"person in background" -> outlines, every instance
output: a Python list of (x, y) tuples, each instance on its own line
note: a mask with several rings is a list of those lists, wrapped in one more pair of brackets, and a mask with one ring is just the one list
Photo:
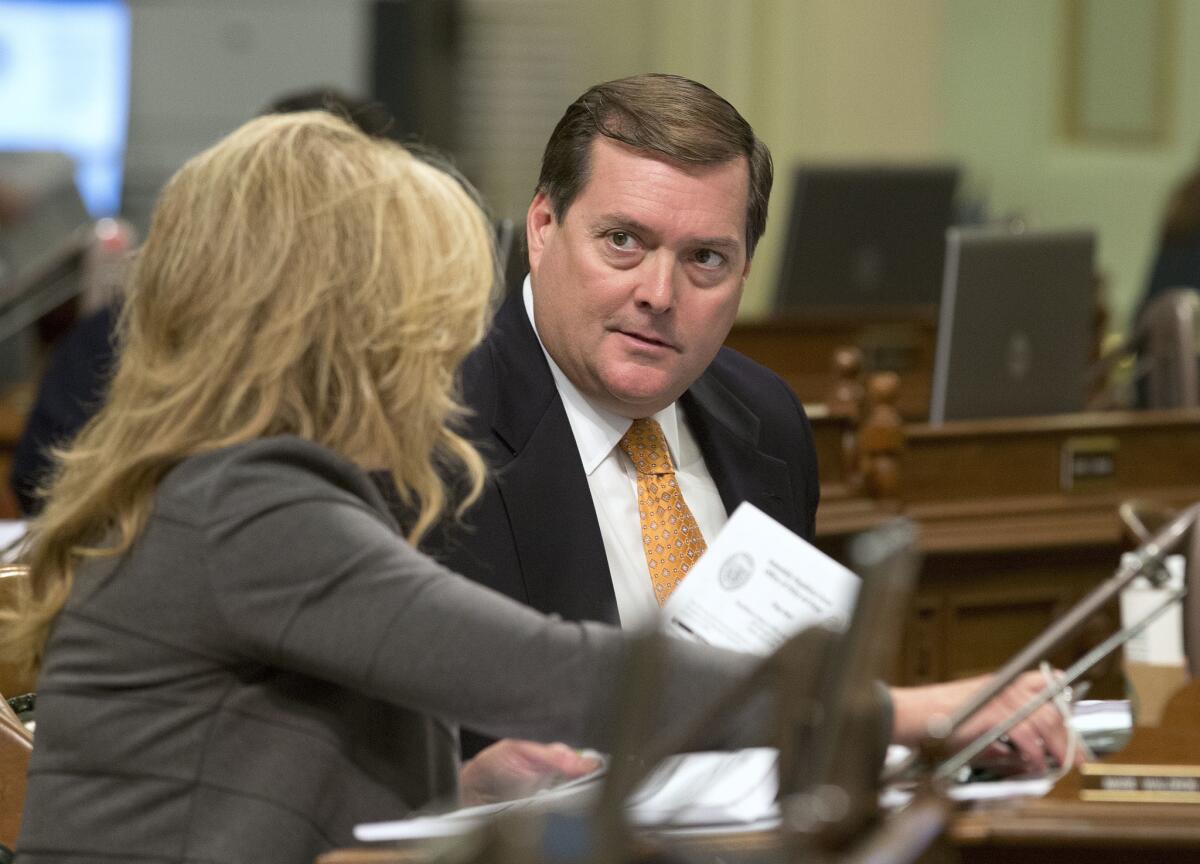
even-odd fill
[(1200, 289), (1200, 166), (1179, 183), (1172, 193), (1163, 215), (1156, 251), (1147, 283), (1138, 308), (1139, 313), (1164, 291), (1176, 287), (1190, 287)]
[(356, 96), (332, 86), (322, 86), (289, 92), (278, 96), (263, 110), (265, 114), (320, 110), (334, 114), (351, 123), (368, 135), (381, 138), (395, 138), (396, 125), (395, 119), (381, 103)]
[[(1134, 346), (1139, 355), (1132, 384), (1132, 403), (1139, 408), (1165, 408), (1191, 403), (1198, 396), (1177, 391), (1186, 379), (1178, 373), (1163, 374), (1178, 362), (1176, 353), (1170, 347), (1174, 340), (1169, 336), (1195, 305), (1195, 293), (1190, 299), (1186, 292), (1200, 292), (1200, 164), (1173, 189), (1163, 214), (1155, 253), (1145, 286), (1130, 323), (1131, 339), (1127, 344)], [(1167, 306), (1150, 313), (1157, 300)], [(1161, 348), (1150, 348), (1153, 342), (1161, 342)], [(1200, 371), (1200, 356), (1194, 361)], [(1169, 352), (1155, 356), (1156, 350)], [(1172, 295), (1175, 299), (1165, 300), (1166, 295)], [(1151, 331), (1160, 335), (1152, 338)]]
[(48, 477), (53, 461), (51, 448), (68, 444), (83, 427), (102, 403), (113, 365), (113, 335), (120, 304), (112, 303), (103, 306), (76, 322), (67, 332), (53, 351), (38, 388), (34, 403), (14, 452), (8, 481), (23, 514), (29, 516), (39, 512), (42, 505), (39, 489)]
[[(102, 404), (114, 365), (113, 341), (120, 303), (118, 299), (103, 306), (79, 319), (63, 336), (52, 352), (14, 454), (8, 481), (22, 513), (32, 516), (40, 511), (42, 501), (40, 491), (49, 480), (53, 448), (68, 445)], [(294, 91), (279, 96), (264, 109), (263, 114), (321, 110), (340, 116), (371, 136), (389, 137), (394, 127), (393, 118), (382, 105), (352, 95), (333, 87), (326, 86)]]

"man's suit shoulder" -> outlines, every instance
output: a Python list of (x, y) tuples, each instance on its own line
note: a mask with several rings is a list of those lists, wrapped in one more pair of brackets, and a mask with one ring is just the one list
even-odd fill
[(743, 402), (761, 420), (763, 434), (768, 440), (781, 434), (791, 439), (798, 433), (806, 437), (810, 435), (810, 426), (802, 405), (788, 384), (775, 372), (731, 348), (722, 347), (706, 372)]
[(765, 366), (733, 349), (722, 346), (708, 370), (728, 386), (739, 386), (746, 395), (753, 397), (760, 397), (768, 403), (777, 400), (783, 399), (791, 406), (799, 406), (799, 402), (790, 388), (779, 375)]
[[(785, 518), (786, 506), (776, 518), (810, 540), (815, 529), (815, 514), (819, 500), (818, 470), (811, 427), (802, 405), (791, 389), (779, 375), (736, 351), (723, 347), (706, 371), (682, 400), (686, 412), (697, 403), (704, 404), (711, 419), (738, 431), (733, 436), (747, 442), (764, 458), (774, 460), (788, 480), (790, 492), (786, 497), (794, 511), (791, 518)], [(727, 507), (736, 502), (727, 501)]]
[(460, 366), (461, 396), (463, 403), (471, 409), (471, 416), (469, 420), (473, 424), (494, 405), (496, 397), (494, 384), (496, 372), (496, 363), (491, 342), (487, 338), (473, 349)]

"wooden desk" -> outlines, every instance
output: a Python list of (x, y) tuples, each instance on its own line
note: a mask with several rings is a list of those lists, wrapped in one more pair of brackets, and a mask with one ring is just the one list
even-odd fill
[[(944, 812), (935, 801), (923, 813), (937, 815), (932, 819), (909, 820), (905, 827), (895, 819), (888, 822), (886, 835), (873, 838), (893, 850), (897, 839), (908, 850), (928, 849), (920, 859), (923, 864), (1000, 864), (1004, 862), (1075, 862), (1107, 864), (1176, 864), (1200, 860), (1200, 805), (1178, 804), (1084, 802), (1079, 800), (1080, 774), (1071, 771), (1045, 798), (994, 801), (981, 806), (963, 806), (951, 815), (944, 835), (929, 848), (926, 842), (941, 823)], [(1124, 750), (1106, 757), (1105, 761), (1141, 764), (1200, 764), (1200, 682), (1193, 682), (1170, 699), (1159, 728), (1139, 728)], [(713, 833), (672, 838), (664, 844), (674, 855), (672, 860), (757, 864), (783, 862), (783, 838), (778, 831)], [(321, 857), (318, 864), (424, 864), (430, 857), (417, 851), (375, 848), (339, 850)], [(886, 856), (859, 860), (890, 860)], [(651, 844), (657, 839), (651, 834), (646, 836)]]
[(859, 493), (847, 464), (847, 437), (856, 434), (856, 424), (852, 418), (831, 413), (825, 405), (805, 405), (812, 430), (817, 459), (820, 482), (823, 499), (831, 494), (836, 499)]
[(935, 307), (920, 307), (912, 310), (860, 309), (812, 311), (801, 318), (773, 319), (736, 323), (724, 343), (763, 364), (784, 378), (805, 404), (819, 404), (827, 398), (833, 373), (830, 361), (838, 349), (851, 346), (861, 349), (866, 372), (891, 371), (901, 375), (902, 387), (898, 406), (905, 419), (917, 421), (928, 417), (936, 334), (937, 315)]
[[(650, 836), (643, 852), (632, 860), (646, 864), (667, 861), (708, 862), (726, 864), (782, 864), (782, 850), (779, 835), (771, 830), (728, 834), (699, 834), (684, 838), (674, 838), (666, 844)], [(318, 857), (316, 864), (431, 864), (452, 859), (446, 858), (438, 859), (432, 852), (419, 848), (358, 847), (335, 850)], [(667, 846), (676, 857), (663, 858), (655, 856), (655, 850)]]
[(1024, 862), (1086, 864), (1192, 864), (1200, 859), (1200, 805), (1128, 805), (1042, 799), (1018, 805), (1006, 805), (965, 812), (954, 820), (939, 852), (929, 860), (973, 864), (990, 864), (994, 862)]
[[(1115, 509), (1122, 500), (1140, 496), (1176, 505), (1200, 500), (1200, 412), (1153, 412), (1056, 417), (904, 427), (897, 493), (878, 499), (865, 494), (848, 471), (843, 452), (844, 436), (858, 431), (849, 419), (818, 410), (812, 416), (825, 497), (817, 519), (822, 545), (838, 546), (848, 534), (899, 513), (918, 521), (927, 558), (902, 657), (904, 681), (935, 680), (997, 667), (1078, 596), (1110, 574), (1125, 543)], [(944, 844), (926, 860), (951, 862), (1080, 861), (1093, 864), (1196, 861), (1200, 852), (1200, 807), (1149, 805), (1136, 808), (1049, 799), (968, 812), (955, 817)], [(745, 835), (711, 851), (722, 860), (778, 860), (778, 838), (771, 834)], [(322, 864), (412, 864), (413, 856), (397, 850), (373, 848), (337, 851), (321, 857)], [(1086, 461), (1100, 455), (1111, 459), (1108, 465)]]
[[(1177, 506), (1200, 500), (1200, 411), (1131, 412), (952, 423), (939, 427), (904, 425), (894, 494), (873, 499), (863, 491), (826, 497), (817, 514), (818, 545), (840, 558), (848, 536), (897, 513), (916, 520), (926, 557), (896, 673), (896, 682), (911, 684), (944, 680), (996, 668), (1084, 594), (1112, 572), (1127, 545), (1116, 507), (1127, 498), (1143, 498)], [(1116, 625), (1115, 611), (1055, 660), (1066, 663)], [(1114, 667), (1107, 678), (1109, 689), (1100, 695), (1120, 696), (1120, 679)]]
[[(985, 808), (963, 811), (953, 816), (944, 836), (919, 859), (923, 864), (1012, 864), (1019, 861), (1042, 864), (1191, 864), (1200, 858), (1200, 805), (1102, 805), (1040, 799), (1021, 802), (1002, 802)], [(668, 860), (733, 864), (781, 864), (784, 859), (780, 835), (774, 831), (722, 835), (714, 834), (672, 839), (668, 847), (676, 857)], [(416, 851), (375, 847), (337, 850), (319, 857), (317, 864), (429, 864), (430, 855)]]
[(0, 519), (8, 519), (19, 518), (20, 513), (15, 498), (9, 486), (12, 457), (23, 430), (29, 397), (27, 388), (15, 387), (0, 395)]
[[(1062, 778), (1046, 798), (1011, 802), (965, 811), (954, 820), (941, 845), (939, 861), (984, 864), (1015, 861), (1060, 862), (1164, 864), (1200, 861), (1200, 804), (1126, 803), (1083, 801), (1078, 797), (1083, 782), (1077, 770)], [(1123, 750), (1101, 761), (1147, 765), (1200, 765), (1200, 684), (1194, 681), (1180, 690), (1168, 704), (1159, 727), (1137, 729), (1132, 740)]]
[[(8, 698), (32, 692), (36, 682), (36, 677), (32, 671), (12, 662), (9, 658), (0, 656), (0, 696)], [(0, 564), (0, 609), (10, 611), (14, 608), (21, 588), (27, 587), (28, 576), (24, 568)]]

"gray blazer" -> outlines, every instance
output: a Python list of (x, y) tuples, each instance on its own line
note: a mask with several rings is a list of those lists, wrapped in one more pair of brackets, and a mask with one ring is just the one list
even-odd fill
[[(601, 625), (552, 619), (450, 573), (404, 543), (376, 488), (361, 470), (325, 448), (294, 438), (266, 439), (187, 459), (162, 481), (144, 533), (127, 554), (83, 566), (51, 636), (39, 685), (38, 725), (17, 859), (24, 864), (56, 862), (309, 862), (322, 851), (352, 843), (353, 824), (391, 818), (456, 794), (458, 722), (490, 733), (605, 747), (626, 642), (620, 631)], [(677, 643), (661, 699), (663, 727), (692, 719), (753, 662), (743, 656)], [(765, 724), (760, 704), (711, 734), (707, 747), (762, 742)]]

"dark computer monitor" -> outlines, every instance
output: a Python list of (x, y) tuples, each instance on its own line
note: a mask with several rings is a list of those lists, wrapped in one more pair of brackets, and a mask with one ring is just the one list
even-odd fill
[(906, 307), (937, 304), (940, 295), (946, 229), (951, 225), (959, 168), (943, 164), (886, 165), (805, 165), (796, 168), (792, 208), (777, 292), (777, 310), (784, 312), (802, 312), (819, 308)]
[(940, 308), (929, 423), (958, 420), (1058, 414), (1080, 411), (1085, 407), (1095, 332), (1094, 233), (1088, 230), (1010, 232), (1004, 229), (952, 229), (947, 233), (945, 275)]
[(130, 63), (130, 9), (126, 0), (0, 0), (0, 151), (58, 151), (74, 159), (76, 180), (85, 204), (95, 218), (119, 213), (128, 115)]

